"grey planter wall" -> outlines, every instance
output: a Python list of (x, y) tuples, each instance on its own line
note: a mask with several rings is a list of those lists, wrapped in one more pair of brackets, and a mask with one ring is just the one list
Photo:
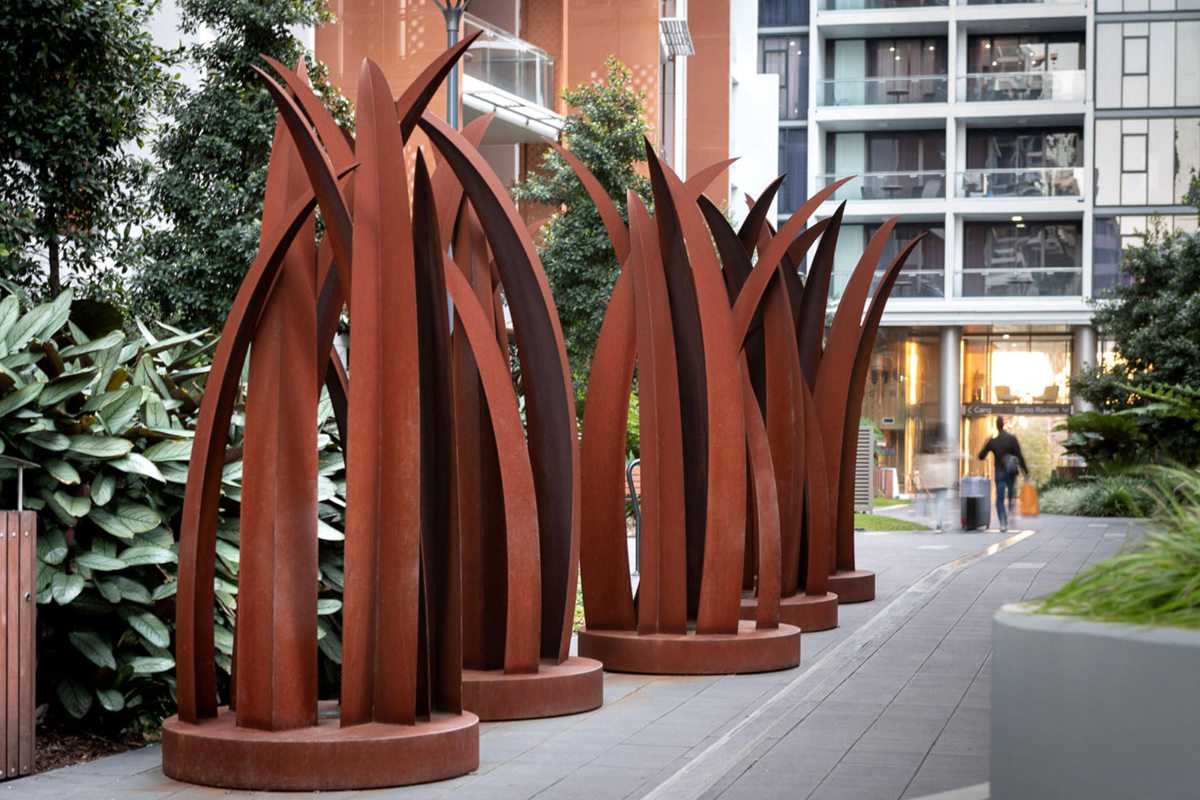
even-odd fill
[(1008, 605), (994, 619), (991, 773), (991, 800), (1142, 800), (1200, 799), (1200, 631), (1096, 622), (1030, 613), (1019, 606)]

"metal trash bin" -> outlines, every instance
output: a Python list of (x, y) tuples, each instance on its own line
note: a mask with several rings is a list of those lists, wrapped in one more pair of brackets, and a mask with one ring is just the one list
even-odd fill
[(987, 477), (969, 476), (962, 479), (960, 489), (960, 501), (961, 505), (960, 516), (962, 529), (966, 531), (986, 529), (990, 525), (991, 503), (991, 482)]

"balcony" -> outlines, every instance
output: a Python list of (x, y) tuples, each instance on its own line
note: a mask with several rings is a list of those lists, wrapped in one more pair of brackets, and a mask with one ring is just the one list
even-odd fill
[(465, 14), (463, 20), (464, 37), (482, 30), (482, 35), (469, 49), (463, 58), (465, 74), (495, 88), (543, 107), (552, 108), (555, 101), (554, 62), (549, 53), (470, 14)]
[(976, 73), (959, 78), (959, 97), (961, 101), (972, 102), (1053, 101), (1066, 101), (1083, 102), (1086, 94), (1086, 70), (1058, 70), (1052, 71)]
[(947, 76), (942, 75), (927, 76), (827, 79), (820, 81), (818, 97), (822, 106), (892, 105), (922, 103), (944, 103), (947, 99)]
[(1008, 198), (1017, 197), (1061, 197), (1082, 198), (1086, 171), (1083, 167), (1051, 168), (975, 169), (958, 173), (958, 196), (967, 198), (984, 197)]
[(962, 297), (1018, 297), (1035, 296), (1048, 297), (1079, 296), (1082, 292), (1082, 267), (1049, 267), (1007, 268), (965, 268), (961, 270)]
[[(837, 200), (870, 200), (912, 198), (945, 198), (945, 183), (946, 173), (942, 171), (907, 172), (885, 172), (863, 173), (836, 191), (832, 199)], [(826, 174), (818, 177), (821, 186), (827, 186), (846, 175)]]
[(957, 0), (958, 5), (978, 6), (987, 5), (1033, 4), (1036, 5), (1062, 5), (1083, 6), (1087, 6), (1087, 0)]
[(945, 7), (949, 5), (949, 0), (822, 0), (819, 7), (823, 11), (872, 10), (887, 9)]
[[(944, 288), (945, 274), (942, 268), (927, 268), (921, 264), (906, 263), (895, 283), (889, 297), (898, 298), (944, 298)], [(871, 290), (872, 295), (883, 276), (883, 271), (874, 274)]]

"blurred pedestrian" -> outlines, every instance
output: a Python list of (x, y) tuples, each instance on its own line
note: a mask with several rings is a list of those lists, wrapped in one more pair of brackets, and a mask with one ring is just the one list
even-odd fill
[(980, 460), (985, 460), (988, 453), (992, 453), (996, 496), (996, 506), (999, 518), (1001, 532), (1008, 531), (1008, 509), (1016, 503), (1015, 482), (1018, 469), (1029, 479), (1029, 471), (1025, 461), (1017, 438), (1005, 429), (1004, 418), (996, 417), (997, 434), (984, 445), (978, 456)]
[(917, 457), (917, 466), (923, 484), (933, 498), (935, 529), (942, 532), (946, 504), (957, 477), (957, 460), (950, 451), (941, 423), (931, 425), (925, 436), (921, 454)]

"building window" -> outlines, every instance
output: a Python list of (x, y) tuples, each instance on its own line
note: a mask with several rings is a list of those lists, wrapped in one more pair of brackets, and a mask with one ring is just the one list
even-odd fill
[(1097, 217), (1094, 223), (1092, 283), (1092, 294), (1096, 297), (1103, 296), (1108, 289), (1121, 281), (1121, 260), (1122, 254), (1121, 235), (1118, 219)]
[(823, 92), (819, 99), (821, 105), (847, 105), (942, 102), (946, 100), (947, 47), (945, 37), (922, 37), (924, 38), (838, 39), (827, 41), (825, 52), (825, 73), (830, 77), (822, 82)]
[(759, 38), (759, 72), (765, 74), (775, 74), (779, 76), (779, 119), (784, 120), (806, 119), (808, 102), (808, 61), (805, 55), (806, 37), (801, 34), (776, 36), (764, 36)]
[(871, 132), (835, 132), (826, 137), (826, 163), (831, 169), (822, 185), (848, 175), (856, 175), (860, 177), (839, 189), (835, 199), (939, 198), (945, 196), (945, 132), (937, 131)]
[(1084, 64), (1084, 44), (1083, 35), (1078, 33), (1010, 35), (997, 36), (991, 35), (970, 36), (968, 42), (968, 71), (972, 73), (1019, 72), (1045, 72), (1082, 69)]
[(1082, 130), (1078, 128), (1036, 129), (1021, 128), (1001, 130), (972, 129), (967, 131), (967, 169), (962, 178), (962, 196), (970, 197), (1055, 196), (1081, 196), (1084, 176), (1083, 163)]
[[(945, 245), (944, 226), (934, 223), (900, 223), (895, 226), (886, 243), (872, 282), (871, 290), (873, 294), (884, 271), (904, 248), (918, 236), (925, 235), (910, 254), (891, 292), (891, 297), (917, 298), (944, 297)], [(858, 258), (869, 241), (879, 230), (883, 223), (873, 223), (865, 225), (844, 224), (839, 232), (831, 290), (834, 298), (840, 297), (857, 264)]]
[(803, 128), (781, 128), (779, 132), (779, 152), (778, 161), (781, 172), (787, 174), (780, 191), (778, 209), (781, 214), (788, 214), (800, 207), (807, 198), (807, 130)]
[(809, 21), (809, 0), (759, 0), (758, 7), (758, 27), (788, 27), (807, 26)]
[(962, 275), (962, 295), (968, 297), (999, 296), (1063, 296), (1080, 295), (1082, 288), (1082, 226), (1080, 222), (968, 222), (964, 224), (964, 251)]
[(1097, 206), (1138, 205), (1182, 205), (1189, 189), (1192, 178), (1200, 172), (1200, 117), (1166, 118), (1147, 118), (1105, 119), (1096, 121), (1096, 165), (1097, 179), (1096, 202)]

